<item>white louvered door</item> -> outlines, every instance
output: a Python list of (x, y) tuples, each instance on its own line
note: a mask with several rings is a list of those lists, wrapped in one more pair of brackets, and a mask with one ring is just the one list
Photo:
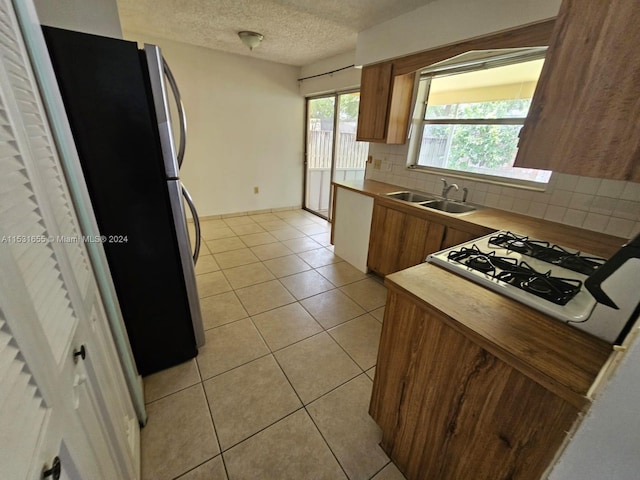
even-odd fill
[[(57, 455), (62, 461), (62, 479), (132, 479), (137, 477), (136, 459), (137, 425), (97, 287), (36, 84), (10, 0), (0, 0), (0, 478), (9, 480), (40, 479), (45, 464), (49, 466)], [(86, 350), (85, 358), (73, 355), (82, 345)]]

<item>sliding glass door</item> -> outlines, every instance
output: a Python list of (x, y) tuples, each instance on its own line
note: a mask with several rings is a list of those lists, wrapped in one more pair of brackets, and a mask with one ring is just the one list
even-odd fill
[(331, 181), (363, 179), (368, 151), (368, 142), (356, 142), (356, 132), (359, 102), (359, 92), (346, 92), (307, 99), (305, 181), (305, 189), (304, 208), (326, 219), (330, 219), (331, 195)]

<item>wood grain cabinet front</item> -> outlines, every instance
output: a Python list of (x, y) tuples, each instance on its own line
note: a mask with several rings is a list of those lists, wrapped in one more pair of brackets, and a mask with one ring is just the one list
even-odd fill
[(467, 242), (486, 234), (490, 233), (489, 231), (478, 234), (478, 232), (470, 232), (451, 227), (447, 227), (440, 249), (444, 249)]
[(400, 75), (394, 75), (392, 61), (363, 67), (361, 79), (359, 113), (357, 131), (357, 140), (362, 141), (395, 144), (405, 144), (407, 137), (412, 97), (414, 85), (415, 73)]
[(529, 114), (522, 130), (515, 166), (540, 169), (585, 176), (640, 182), (640, 58), (637, 54), (637, 46), (640, 42), (640, 6), (636, 0), (583, 2), (576, 0), (564, 0), (561, 6), (543, 68), (533, 99)]
[(443, 225), (388, 207), (375, 203), (372, 219), (368, 258), (367, 264), (370, 269), (382, 276), (419, 264), (424, 261), (427, 255), (440, 249), (445, 230)]
[(409, 480), (455, 480), (466, 479), (493, 480), (540, 479), (578, 415), (578, 409), (484, 349), (443, 320), (442, 313), (415, 303), (408, 295), (390, 288), (385, 314), (370, 408), (370, 413), (383, 430), (382, 447)]

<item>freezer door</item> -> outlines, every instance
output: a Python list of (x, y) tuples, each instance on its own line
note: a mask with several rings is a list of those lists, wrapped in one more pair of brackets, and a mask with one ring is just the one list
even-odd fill
[(195, 272), (186, 222), (185, 214), (182, 197), (182, 186), (178, 180), (170, 180), (167, 182), (170, 202), (173, 215), (178, 246), (184, 277), (195, 337), (197, 346), (200, 347), (204, 345), (204, 333), (198, 293), (195, 278)]
[(145, 44), (144, 49), (148, 67), (150, 84), (158, 126), (165, 172), (168, 179), (176, 179), (179, 175), (179, 166), (177, 160), (169, 109), (167, 90), (164, 75), (164, 62), (159, 47), (154, 45)]

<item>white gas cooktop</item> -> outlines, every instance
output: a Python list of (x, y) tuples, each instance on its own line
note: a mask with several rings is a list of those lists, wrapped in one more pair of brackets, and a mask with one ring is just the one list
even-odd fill
[[(606, 260), (560, 247), (509, 232), (502, 231), (434, 253), (427, 257), (427, 261), (440, 266), (562, 321), (569, 322), (583, 322), (588, 319), (596, 304), (596, 300), (582, 285), (588, 274), (575, 271), (570, 268), (586, 271), (594, 270)], [(536, 257), (547, 258), (547, 262)], [(569, 268), (561, 265), (566, 264)]]

